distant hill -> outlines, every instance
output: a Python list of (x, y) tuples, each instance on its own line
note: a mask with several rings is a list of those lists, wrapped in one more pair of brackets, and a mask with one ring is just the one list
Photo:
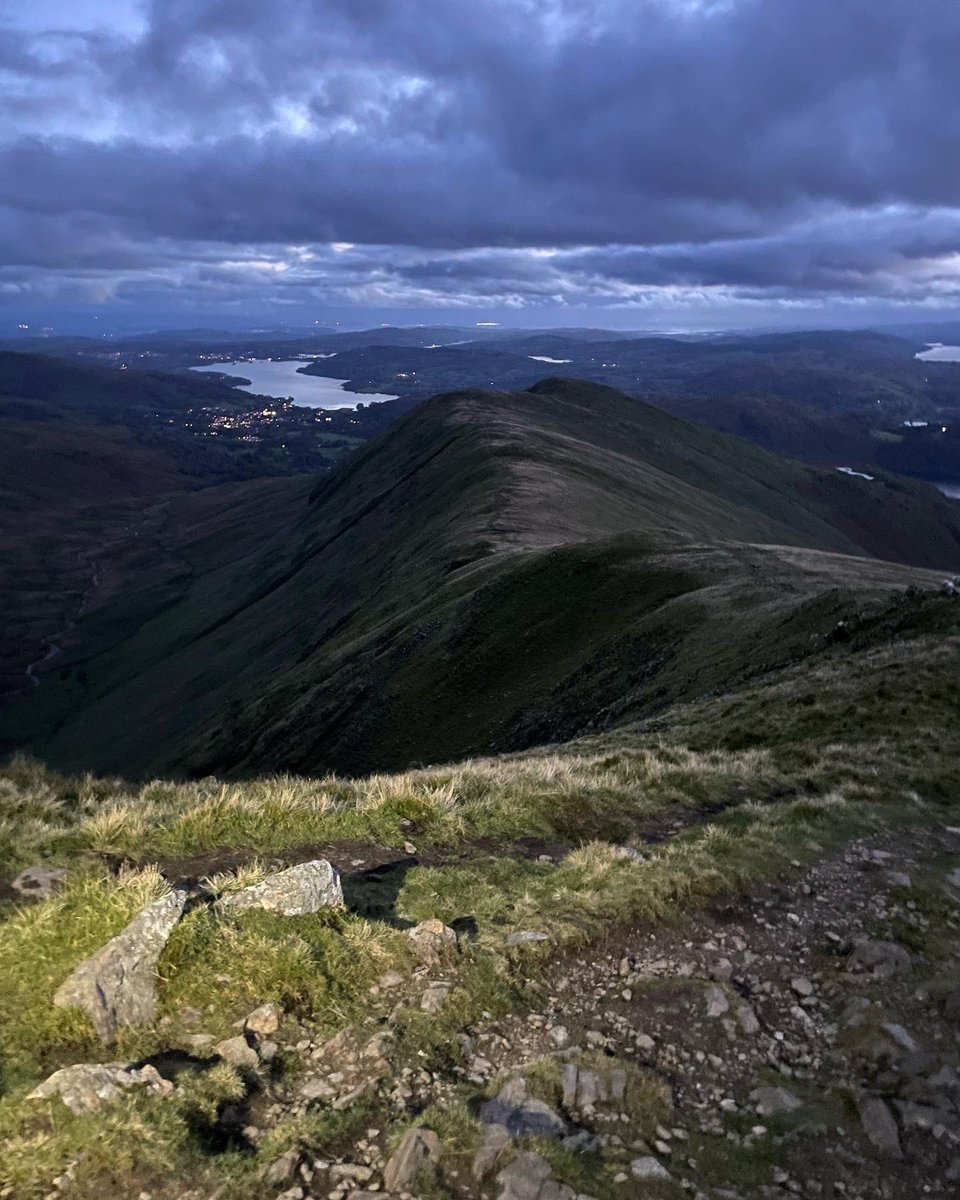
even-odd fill
[[(93, 339), (24, 340), (19, 347), (54, 349), (81, 362), (128, 368), (155, 381), (176, 372), (189, 379), (188, 368), (207, 358), (319, 356), (304, 372), (345, 378), (360, 403), (366, 393), (398, 394), (401, 398), (388, 405), (368, 406), (348, 435), (369, 438), (417, 401), (438, 393), (477, 386), (507, 391), (527, 390), (551, 371), (614, 387), (724, 431), (747, 437), (768, 449), (820, 465), (890, 470), (936, 481), (960, 483), (960, 364), (916, 360), (932, 330), (921, 326), (890, 330), (834, 330), (670, 336), (589, 329), (525, 330), (466, 326), (382, 327), (358, 331), (289, 330), (234, 334), (209, 330), (205, 341), (197, 332), (146, 334), (109, 341)], [(297, 456), (297, 469), (317, 469), (309, 453), (310, 441), (284, 437), (272, 459), (273, 471), (282, 474), (284, 457)], [(949, 325), (939, 332), (949, 341)]]
[(102, 419), (177, 407), (183, 409), (202, 402), (236, 401), (236, 393), (209, 377), (164, 375), (147, 372), (126, 373), (103, 366), (94, 366), (44, 354), (0, 351), (0, 413), (11, 411), (24, 416), (32, 403), (38, 416), (78, 414), (87, 419)]
[[(377, 342), (348, 335), (329, 343), (328, 349), (338, 351), (336, 359), (317, 363), (307, 373), (337, 374), (359, 389), (387, 391), (401, 385), (413, 394), (427, 395), (442, 389), (470, 385), (505, 389), (529, 386), (543, 375), (544, 362), (562, 363), (564, 375), (603, 383), (646, 397), (685, 395), (708, 398), (744, 394), (795, 401), (827, 411), (870, 411), (871, 418), (913, 414), (915, 407), (939, 395), (925, 367), (913, 357), (923, 344), (871, 331), (821, 331), (754, 336), (732, 335), (711, 338), (571, 336), (559, 332), (458, 341), (453, 337), (439, 338), (435, 348), (391, 338), (387, 330)], [(938, 378), (952, 380), (955, 398), (960, 371), (948, 368)]]
[(870, 481), (810, 468), (670, 415), (606, 387), (549, 379), (520, 394), (468, 391), (436, 397), (422, 404), (322, 481), (287, 479), (209, 489), (173, 502), (153, 554), (82, 618), (74, 640), (33, 698), (8, 710), (3, 728), (6, 744), (31, 744), (56, 763), (130, 772), (240, 772), (280, 768), (353, 770), (395, 766), (547, 741), (651, 713), (668, 703), (724, 689), (806, 656), (830, 653), (839, 620), (892, 605), (878, 627), (908, 630), (914, 617), (897, 607), (908, 584), (932, 590), (944, 573), (960, 570), (960, 510), (930, 488), (886, 475)]

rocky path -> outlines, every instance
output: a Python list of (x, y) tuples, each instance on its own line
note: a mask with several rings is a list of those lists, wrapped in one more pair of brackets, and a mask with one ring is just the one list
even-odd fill
[[(602, 948), (544, 966), (533, 941), (522, 944), (541, 999), (534, 1010), (461, 1030), (462, 1059), (443, 1070), (420, 1070), (394, 1057), (394, 1024), (406, 1007), (443, 1012), (452, 978), (441, 956), (408, 979), (390, 975), (375, 990), (367, 1023), (325, 1044), (300, 1035), (288, 1047), (304, 1064), (300, 1076), (273, 1089), (245, 1131), (254, 1143), (276, 1120), (320, 1106), (343, 1110), (364, 1100), (383, 1115), (352, 1147), (332, 1157), (328, 1147), (297, 1145), (271, 1167), (269, 1194), (295, 1200), (388, 1194), (560, 1200), (583, 1196), (695, 1196), (724, 1200), (835, 1196), (875, 1200), (960, 1194), (960, 831), (943, 828), (853, 844), (843, 855), (791, 880), (757, 890), (678, 929), (618, 930)], [(452, 1140), (428, 1126), (430, 1113), (461, 1110), (469, 1127)], [(385, 1152), (383, 1130), (403, 1119), (427, 1128), (410, 1131), (394, 1155)]]

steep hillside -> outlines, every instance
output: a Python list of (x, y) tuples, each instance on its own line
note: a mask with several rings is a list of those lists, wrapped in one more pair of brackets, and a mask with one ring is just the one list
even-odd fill
[(231, 390), (212, 379), (158, 374), (144, 371), (131, 374), (102, 366), (78, 365), (66, 359), (38, 353), (24, 353), (1, 350), (0, 356), (0, 411), (4, 411), (12, 401), (33, 402), (47, 415), (72, 412), (86, 419), (128, 416), (132, 412), (153, 412), (174, 407), (186, 408), (204, 398), (211, 402), (232, 398)]
[(32, 745), (65, 765), (143, 772), (385, 767), (535, 743), (654, 711), (673, 699), (691, 698), (828, 648), (837, 621), (872, 605), (891, 609), (880, 625), (926, 628), (927, 615), (897, 613), (898, 593), (913, 582), (929, 588), (960, 566), (960, 521), (953, 506), (929, 488), (892, 477), (863, 480), (782, 460), (596, 385), (549, 380), (522, 394), (461, 392), (428, 401), (314, 487), (298, 480), (208, 491), (173, 502), (158, 541), (165, 550), (84, 615), (72, 643), (32, 699), (11, 709), (3, 725), (6, 745)]
[(150, 559), (148, 548), (154, 547), (155, 567), (165, 553), (153, 537), (166, 518), (166, 500), (173, 494), (227, 482), (324, 470), (394, 418), (379, 406), (328, 414), (246, 395), (201, 374), (174, 375), (91, 366), (39, 354), (0, 352), (0, 560), (5, 568), (0, 574), (0, 704), (34, 687), (33, 668), (50, 662), (96, 591), (98, 603), (111, 593), (118, 573)]
[(0, 702), (32, 689), (28, 668), (53, 656), (87, 601), (87, 592), (111, 578), (117, 557), (150, 537), (162, 514), (155, 509), (170, 494), (258, 473), (212, 439), (199, 438), (184, 426), (194, 405), (235, 402), (232, 391), (211, 381), (144, 375), (132, 379), (129, 373), (91, 367), (34, 354), (0, 353), (0, 562)]

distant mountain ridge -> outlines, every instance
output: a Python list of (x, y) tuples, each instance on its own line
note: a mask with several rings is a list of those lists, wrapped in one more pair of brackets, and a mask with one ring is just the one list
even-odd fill
[[(687, 422), (603, 386), (551, 378), (522, 393), (467, 391), (434, 397), (415, 409), (319, 483), (301, 477), (204, 490), (173, 503), (158, 555), (81, 622), (76, 641), (33, 699), (8, 711), (3, 730), (7, 744), (32, 744), (52, 761), (109, 771), (195, 773), (276, 769), (374, 769), (531, 744), (630, 719), (830, 648), (829, 633), (843, 617), (871, 605), (892, 604), (911, 582), (931, 591), (943, 573), (960, 569), (960, 511), (930, 488), (890, 476), (869, 481), (810, 468)], [(907, 605), (888, 619), (905, 631), (916, 616)]]

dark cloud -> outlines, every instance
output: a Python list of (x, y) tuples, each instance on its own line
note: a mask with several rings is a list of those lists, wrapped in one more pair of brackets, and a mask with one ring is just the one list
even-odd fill
[(111, 25), (112, 0), (85, 0), (81, 28), (34, 15), (0, 30), (0, 295), (54, 294), (58, 282), (120, 297), (239, 303), (257, 294), (279, 304), (410, 305), (723, 305), (744, 302), (955, 304), (960, 217), (959, 5), (942, 0), (519, 0), (157, 0), (139, 13), (127, 2), (120, 27)]

